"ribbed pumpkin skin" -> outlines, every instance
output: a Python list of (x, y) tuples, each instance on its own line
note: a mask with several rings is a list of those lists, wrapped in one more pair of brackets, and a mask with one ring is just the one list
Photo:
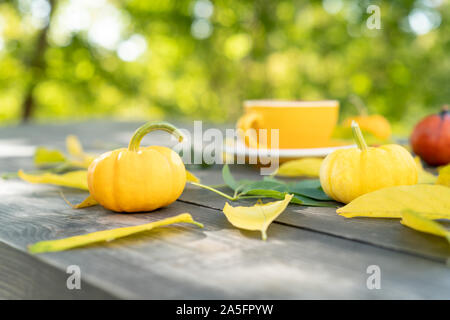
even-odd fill
[(93, 161), (88, 170), (88, 185), (90, 193), (96, 201), (106, 208), (118, 212), (130, 212), (151, 211), (170, 204), (176, 200), (182, 193), (186, 182), (186, 176), (184, 164), (178, 154), (168, 148), (160, 146), (150, 146), (152, 147), (141, 148), (136, 152), (124, 148), (105, 153)]
[(344, 149), (338, 150), (328, 155), (322, 163), (320, 171), (320, 181), (324, 192), (332, 198), (343, 203), (348, 203), (361, 195), (386, 187), (417, 184), (418, 178), (418, 170), (413, 158), (407, 150), (398, 145), (385, 145), (377, 148), (369, 147), (363, 151), (357, 148)]

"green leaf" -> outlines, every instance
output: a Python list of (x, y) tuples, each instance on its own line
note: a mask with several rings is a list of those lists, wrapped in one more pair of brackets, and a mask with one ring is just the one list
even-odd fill
[(295, 183), (291, 184), (292, 187), (299, 188), (321, 188), (320, 180), (318, 179), (306, 179)]
[[(223, 179), (227, 186), (235, 191), (236, 199), (247, 196), (257, 196), (278, 199), (284, 199), (291, 189), (297, 190), (297, 193), (293, 192), (294, 196), (291, 201), (293, 203), (307, 206), (330, 207), (337, 207), (339, 204), (331, 200), (323, 191), (320, 187), (320, 181), (317, 179), (311, 179), (303, 180), (292, 185), (286, 183), (273, 177), (264, 177), (264, 179), (259, 181), (245, 180), (236, 181), (231, 174), (228, 166), (224, 165), (222, 172)], [(304, 191), (303, 193), (299, 192), (300, 190)], [(325, 200), (327, 201), (317, 201), (319, 200)]]
[(283, 197), (288, 193), (275, 190), (261, 189), (254, 189), (249, 191), (244, 195), (249, 195), (265, 197), (269, 197), (277, 199), (285, 198)]
[(232, 190), (236, 190), (237, 187), (238, 189), (239, 184), (234, 178), (231, 174), (229, 167), (227, 164), (225, 164), (222, 169), (222, 177), (226, 185), (232, 189)]
[(339, 206), (339, 203), (338, 203), (334, 201), (319, 201), (312, 199), (311, 198), (302, 196), (303, 195), (294, 194), (294, 198), (290, 201), (293, 203), (300, 204), (305, 206), (324, 207), (331, 207), (335, 208)]
[(299, 195), (305, 196), (316, 200), (327, 201), (334, 201), (327, 195), (326, 195), (324, 191), (320, 188), (307, 188), (296, 186), (292, 186), (290, 187), (289, 188), (289, 192), (292, 193)]
[(240, 194), (245, 195), (251, 194), (252, 191), (259, 190), (270, 190), (274, 191), (287, 192), (289, 189), (287, 185), (287, 184), (279, 182), (271, 181), (266, 181), (262, 180), (264, 181), (257, 181), (245, 184), (240, 192)]
[[(255, 196), (268, 197), (276, 199), (284, 199), (285, 195), (290, 193), (287, 185), (272, 182), (268, 181), (258, 181), (258, 183), (254, 183), (250, 185), (246, 186), (244, 195), (249, 196)], [(294, 194), (294, 196), (291, 200), (292, 203), (299, 204), (306, 206), (317, 207), (331, 207), (336, 208), (338, 205), (338, 203), (333, 201), (318, 201), (298, 194)]]
[(223, 167), (222, 172), (222, 176), (225, 183), (228, 187), (235, 191), (241, 191), (244, 186), (246, 185), (257, 181), (252, 180), (244, 179), (237, 181), (235, 180), (230, 171), (229, 167), (226, 163)]
[(263, 180), (266, 181), (270, 181), (280, 183), (285, 183), (284, 181), (277, 179), (273, 176), (264, 176)]

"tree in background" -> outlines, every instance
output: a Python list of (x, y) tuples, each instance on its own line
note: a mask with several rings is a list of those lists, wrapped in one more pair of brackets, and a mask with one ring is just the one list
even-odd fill
[[(350, 94), (357, 94), (365, 101), (372, 112), (382, 113), (394, 121), (413, 121), (449, 101), (450, 65), (450, 28), (447, 22), (450, 15), (450, 3), (441, 0), (389, 1), (330, 0), (316, 1), (281, 1), (137, 0), (119, 1), (95, 0), (20, 0), (0, 2), (0, 122), (34, 119), (68, 119), (106, 116), (127, 119), (174, 117), (200, 118), (217, 122), (234, 121), (240, 113), (242, 100), (258, 98), (299, 99), (340, 99), (344, 113), (355, 113), (354, 109), (347, 101)], [(381, 29), (369, 29), (366, 24), (368, 17), (367, 6), (377, 4), (381, 11)]]

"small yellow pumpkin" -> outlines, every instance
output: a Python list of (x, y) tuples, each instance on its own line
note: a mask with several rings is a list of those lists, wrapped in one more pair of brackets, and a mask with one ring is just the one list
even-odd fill
[(364, 130), (372, 134), (376, 137), (382, 140), (388, 140), (391, 136), (391, 126), (388, 120), (384, 117), (380, 115), (375, 114), (373, 115), (362, 115), (354, 117), (347, 118), (343, 123), (343, 127), (350, 128), (353, 121), (357, 122), (362, 130)]
[(389, 122), (386, 118), (381, 115), (375, 114), (369, 115), (367, 108), (361, 98), (356, 95), (350, 95), (349, 100), (356, 108), (359, 114), (358, 116), (350, 117), (344, 120), (341, 126), (345, 128), (350, 128), (353, 121), (357, 122), (361, 130), (365, 131), (371, 134), (377, 138), (383, 140), (389, 140), (391, 136), (391, 126)]
[(324, 192), (332, 198), (340, 202), (347, 203), (364, 194), (387, 187), (405, 185), (413, 185), (417, 183), (418, 179), (418, 169), (412, 156), (406, 149), (399, 145), (391, 144), (378, 147), (367, 147), (358, 124), (355, 122), (352, 123), (352, 131), (358, 148), (352, 148), (336, 150), (325, 158), (320, 169), (320, 181)]
[(88, 168), (88, 186), (91, 196), (99, 203), (106, 208), (118, 212), (130, 212), (151, 211), (174, 202), (182, 194), (186, 181), (186, 173), (184, 165), (179, 155), (169, 148), (160, 146), (153, 146), (140, 148), (140, 143), (143, 137), (148, 133), (155, 130), (163, 130), (172, 134), (181, 141), (183, 136), (176, 128), (166, 122), (146, 123), (136, 130), (129, 144), (128, 149), (124, 148), (114, 150), (103, 154), (94, 160)]

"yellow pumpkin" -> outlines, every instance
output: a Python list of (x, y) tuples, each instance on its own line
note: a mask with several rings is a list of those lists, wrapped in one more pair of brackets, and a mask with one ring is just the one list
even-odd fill
[(388, 140), (391, 136), (391, 126), (388, 120), (384, 117), (376, 114), (372, 115), (368, 115), (368, 111), (366, 106), (359, 96), (353, 94), (349, 96), (349, 101), (355, 106), (358, 111), (359, 115), (345, 119), (342, 124), (342, 127), (347, 128), (351, 128), (352, 122), (355, 121), (359, 125), (361, 130), (365, 131), (371, 134), (375, 137), (382, 140)]
[(340, 202), (347, 203), (364, 194), (387, 187), (405, 185), (413, 185), (417, 183), (418, 179), (418, 170), (414, 160), (410, 153), (404, 147), (394, 144), (386, 145), (379, 147), (367, 147), (358, 124), (353, 121), (352, 128), (354, 138), (359, 148), (352, 148), (336, 150), (325, 158), (320, 169), (320, 181), (324, 192), (332, 198)]
[(372, 134), (376, 137), (382, 140), (388, 140), (391, 135), (391, 126), (388, 120), (382, 116), (374, 114), (376, 115), (362, 115), (354, 117), (347, 118), (343, 123), (343, 127), (350, 128), (353, 121), (357, 122), (361, 129), (368, 132)]
[(155, 130), (163, 130), (172, 134), (181, 141), (183, 136), (174, 126), (164, 122), (148, 123), (137, 129), (130, 141), (128, 148), (117, 149), (103, 154), (94, 160), (88, 168), (88, 186), (90, 193), (95, 200), (107, 209), (119, 212), (130, 212), (151, 211), (174, 202), (181, 194), (185, 186), (186, 180), (186, 174), (184, 165), (179, 155), (167, 147), (155, 146), (140, 148), (140, 143), (143, 137), (148, 133)]

